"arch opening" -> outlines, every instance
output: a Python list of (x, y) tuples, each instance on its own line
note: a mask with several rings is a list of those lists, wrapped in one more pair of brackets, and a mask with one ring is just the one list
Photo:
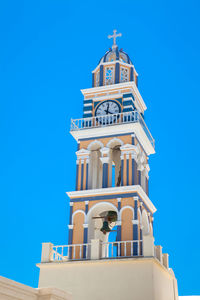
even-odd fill
[[(93, 239), (99, 239), (101, 244), (100, 253), (101, 257), (108, 257), (109, 253), (107, 253), (107, 245), (103, 243), (109, 242), (108, 241), (111, 233), (111, 239), (114, 239), (112, 231), (105, 234), (101, 231), (101, 229), (103, 225), (104, 218), (108, 212), (109, 211), (115, 211), (117, 214), (117, 209), (112, 203), (106, 202), (102, 202), (104, 203), (99, 203), (95, 205), (89, 210), (87, 219), (88, 225), (88, 243), (91, 243), (92, 238)], [(112, 229), (116, 225), (115, 221), (108, 226)], [(97, 217), (103, 217), (101, 218), (95, 218)], [(90, 253), (90, 248), (89, 251)]]
[(101, 154), (100, 150), (103, 146), (104, 145), (100, 142), (98, 141), (94, 141), (88, 146), (88, 150), (90, 150), (89, 161), (89, 189), (94, 189), (101, 188), (102, 186), (102, 165), (100, 160)]

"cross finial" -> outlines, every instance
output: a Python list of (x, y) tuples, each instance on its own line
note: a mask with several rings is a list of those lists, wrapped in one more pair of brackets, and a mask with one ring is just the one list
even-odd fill
[(116, 39), (117, 37), (121, 37), (123, 35), (121, 33), (117, 34), (117, 32), (116, 34), (117, 30), (113, 30), (113, 35), (108, 35), (109, 40), (110, 39), (113, 38), (113, 42), (112, 49), (116, 48), (117, 47), (116, 43)]

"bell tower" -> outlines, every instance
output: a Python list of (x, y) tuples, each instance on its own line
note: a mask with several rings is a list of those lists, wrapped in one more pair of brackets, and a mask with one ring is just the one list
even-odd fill
[(132, 62), (127, 53), (117, 47), (116, 38), (122, 36), (114, 30), (113, 35), (108, 37), (113, 39), (113, 45), (100, 60), (97, 66), (92, 73), (92, 88), (81, 90), (84, 98), (83, 103), (83, 117), (79, 119), (72, 119), (70, 132), (79, 145), (76, 154), (76, 184), (75, 190), (67, 193), (70, 200), (70, 212), (68, 244), (56, 246), (50, 243), (43, 243), (42, 258), (40, 269), (40, 277), (39, 286), (54, 286), (72, 292), (73, 299), (79, 300), (86, 299), (127, 299), (171, 300), (178, 299), (176, 279), (168, 264), (168, 254), (162, 254), (162, 246), (154, 246), (153, 222), (156, 209), (149, 197), (149, 156), (155, 153), (155, 142), (144, 120), (144, 115), (146, 107), (138, 89), (138, 75)]

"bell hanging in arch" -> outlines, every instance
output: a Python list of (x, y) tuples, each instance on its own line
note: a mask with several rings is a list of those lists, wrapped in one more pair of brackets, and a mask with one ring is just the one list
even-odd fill
[(107, 216), (108, 221), (111, 222), (116, 222), (117, 220), (117, 213), (114, 211), (108, 211)]
[(108, 221), (104, 221), (103, 224), (102, 228), (99, 230), (103, 232), (103, 234), (105, 234), (111, 231), (111, 230), (108, 224)]

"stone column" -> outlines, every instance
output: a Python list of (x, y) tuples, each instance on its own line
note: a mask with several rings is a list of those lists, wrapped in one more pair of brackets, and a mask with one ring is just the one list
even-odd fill
[(138, 163), (137, 167), (138, 175), (138, 183), (136, 184), (139, 184), (144, 190), (145, 192), (144, 183), (144, 173), (145, 157), (144, 152), (141, 152), (141, 150), (138, 156)]
[(109, 159), (109, 148), (103, 147), (105, 148), (101, 148), (100, 150), (102, 157), (100, 159), (102, 163), (102, 186), (103, 188), (107, 188), (109, 183), (108, 181), (109, 181), (108, 171)]
[(149, 164), (145, 164), (144, 166), (144, 170), (145, 182), (145, 191), (147, 195), (148, 197), (149, 195), (149, 174), (148, 176), (150, 169)]

